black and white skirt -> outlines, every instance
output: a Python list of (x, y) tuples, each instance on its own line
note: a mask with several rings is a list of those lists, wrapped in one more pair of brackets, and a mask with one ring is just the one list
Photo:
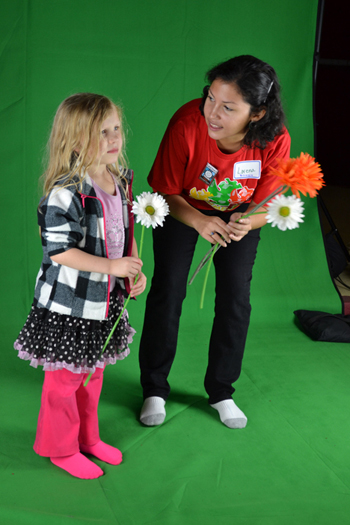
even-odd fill
[(18, 357), (25, 360), (30, 360), (30, 365), (36, 368), (38, 365), (42, 365), (44, 371), (51, 371), (60, 370), (64, 368), (74, 373), (88, 373), (96, 371), (96, 367), (103, 368), (108, 364), (115, 364), (117, 360), (123, 359), (130, 353), (129, 346), (136, 331), (129, 325), (127, 310), (124, 311), (108, 344), (102, 355), (101, 354), (106, 341), (115, 323), (123, 308), (124, 300), (122, 295), (115, 291), (110, 294), (110, 300), (108, 318), (103, 321), (84, 319), (52, 312), (44, 308), (39, 308), (33, 305), (26, 321), (17, 339), (14, 344), (14, 348), (18, 351)]

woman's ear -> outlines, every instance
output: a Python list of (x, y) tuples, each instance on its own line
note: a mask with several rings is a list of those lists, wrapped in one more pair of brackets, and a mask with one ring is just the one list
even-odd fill
[(260, 120), (264, 117), (266, 113), (266, 109), (262, 108), (259, 112), (252, 115), (251, 118), (251, 122), (256, 122)]

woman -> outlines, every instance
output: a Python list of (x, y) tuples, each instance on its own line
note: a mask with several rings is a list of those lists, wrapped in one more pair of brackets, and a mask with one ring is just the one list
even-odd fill
[[(214, 244), (218, 242), (223, 246), (214, 257), (216, 276), (215, 316), (209, 346), (209, 361), (204, 383), (212, 407), (218, 411), (221, 420), (228, 428), (244, 428), (247, 422), (246, 416), (235, 404), (232, 398), (234, 390), (232, 384), (239, 378), (250, 316), (250, 283), (261, 227), (267, 223), (264, 213), (244, 218), (244, 214), (266, 198), (277, 185), (275, 178), (267, 175), (269, 168), (276, 165), (275, 158), (289, 158), (290, 138), (285, 126), (278, 79), (272, 67), (253, 56), (238, 56), (216, 66), (207, 73), (208, 86), (204, 88), (202, 100), (194, 100), (181, 107), (172, 118), (164, 136), (148, 179), (153, 190), (164, 194), (171, 210), (164, 227), (153, 230), (155, 267), (151, 289), (148, 296), (140, 352), (141, 382), (144, 394), (144, 402), (140, 417), (142, 423), (149, 426), (161, 424), (165, 417), (165, 405), (170, 389), (167, 379), (175, 355), (182, 302), (186, 294), (187, 279), (198, 235)], [(266, 212), (266, 207), (256, 210)]]

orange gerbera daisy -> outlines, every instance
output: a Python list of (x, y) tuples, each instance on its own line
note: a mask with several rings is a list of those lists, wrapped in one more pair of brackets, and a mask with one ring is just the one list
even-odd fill
[(299, 199), (300, 195), (299, 192), (306, 196), (308, 193), (310, 197), (315, 197), (321, 187), (325, 185), (322, 172), (319, 163), (315, 162), (315, 159), (308, 154), (301, 153), (299, 157), (286, 160), (282, 159), (276, 159), (278, 166), (277, 168), (270, 168), (269, 175), (274, 175), (278, 177), (284, 185), (291, 189), (292, 193), (296, 195)]

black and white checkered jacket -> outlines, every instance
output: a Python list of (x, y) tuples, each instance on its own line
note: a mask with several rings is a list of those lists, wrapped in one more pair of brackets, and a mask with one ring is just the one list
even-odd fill
[[(81, 192), (78, 192), (75, 186), (53, 189), (48, 196), (41, 204), (38, 211), (38, 220), (41, 232), (43, 251), (43, 258), (40, 270), (37, 277), (35, 289), (34, 304), (38, 307), (46, 308), (59, 313), (87, 319), (102, 320), (106, 318), (108, 313), (110, 290), (110, 276), (106, 274), (80, 271), (53, 262), (51, 256), (61, 253), (72, 248), (78, 248), (90, 254), (102, 257), (108, 257), (106, 239), (105, 220), (102, 203), (97, 197), (90, 178), (87, 174), (81, 186)], [(131, 256), (133, 240), (133, 228), (134, 224), (130, 205), (125, 198), (124, 183), (121, 192), (125, 237), (124, 256)], [(116, 279), (116, 285), (127, 295), (130, 291), (128, 279)], [(129, 186), (129, 194), (131, 199), (133, 172), (129, 170), (124, 174)]]

